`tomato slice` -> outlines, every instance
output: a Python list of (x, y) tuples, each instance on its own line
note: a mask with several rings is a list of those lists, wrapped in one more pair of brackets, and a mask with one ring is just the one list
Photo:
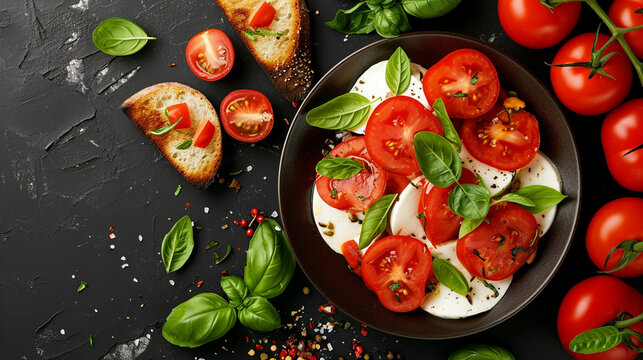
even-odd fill
[(398, 174), (391, 172), (387, 172), (387, 176), (386, 193), (389, 194), (395, 193), (400, 194), (406, 187), (410, 182), (409, 178), (406, 176)]
[(376, 200), (384, 194), (386, 186), (387, 178), (386, 172), (372, 161), (366, 150), (364, 137), (354, 137), (337, 145), (329, 154), (332, 157), (349, 157), (364, 164), (364, 169), (356, 175), (348, 179), (337, 180), (319, 175), (316, 181), (316, 188), (322, 200), (332, 207), (349, 212), (353, 214), (366, 210)]
[(387, 309), (397, 312), (410, 312), (420, 306), (424, 298), (427, 279), (431, 276), (432, 257), (430, 251), (420, 240), (407, 236), (389, 236), (374, 242), (365, 253), (362, 262), (362, 276), (367, 286), (375, 292), (382, 303)]
[(482, 115), (491, 109), (496, 102), (500, 88), (497, 71), (488, 57), (478, 51), (470, 49), (460, 49), (450, 53), (428, 69), (423, 79), (423, 89), (426, 97), (431, 105), (438, 98), (442, 99), (448, 112), (451, 117), (466, 119)]
[(186, 48), (186, 58), (189, 66), (195, 75), (204, 80), (209, 81), (214, 81), (222, 78), (230, 72), (234, 62), (234, 49), (230, 40), (225, 33), (217, 29), (209, 29), (198, 34), (191, 38)]
[(197, 129), (193, 137), (192, 146), (200, 148), (204, 148), (209, 145), (215, 133), (215, 126), (208, 120), (203, 120)]
[(224, 129), (229, 135), (237, 140), (245, 142), (256, 142), (261, 140), (268, 136), (273, 126), (274, 120), (273, 110), (270, 102), (267, 97), (258, 91), (245, 89), (233, 91), (226, 96), (221, 103), (220, 112)]
[(476, 229), (457, 241), (457, 255), (459, 260), (472, 275), (491, 280), (502, 280), (512, 275), (525, 263), (527, 258), (536, 250), (538, 241), (538, 227), (534, 216), (527, 210), (515, 204), (507, 202), (502, 202), (491, 207), (487, 218), (490, 223), (482, 222)]
[(387, 99), (378, 105), (370, 116), (365, 130), (366, 146), (368, 152), (376, 163), (388, 171), (404, 175), (410, 175), (419, 170), (413, 145), (414, 135), (421, 131), (428, 131), (443, 135), (441, 123), (435, 115), (418, 101), (410, 97), (404, 96), (397, 96)]
[(486, 164), (504, 170), (516, 170), (528, 164), (534, 157), (538, 151), (540, 140), (538, 121), (533, 115), (523, 110), (519, 111), (508, 116), (501, 105), (496, 105), (491, 111), (477, 119), (469, 119), (463, 122), (462, 129), (462, 141), (473, 157)]
[(271, 24), (275, 16), (276, 12), (275, 8), (271, 4), (266, 1), (264, 1), (257, 9), (250, 18), (249, 25), (253, 27), (265, 27)]
[[(448, 201), (449, 193), (456, 183), (446, 188), (442, 188), (434, 186), (428, 182), (422, 188), (422, 194), (418, 208), (418, 212), (423, 215), (420, 220), (424, 227), (426, 235), (429, 240), (434, 245), (450, 240), (457, 239), (459, 231), (463, 218), (452, 212), (448, 205)], [(461, 177), (458, 183), (465, 184), (473, 184), (477, 183), (477, 179), (473, 172), (463, 168)]]
[(191, 122), (190, 118), (190, 114), (186, 103), (180, 103), (167, 107), (167, 117), (170, 124), (173, 124), (180, 119), (180, 121), (173, 129), (179, 129), (190, 128)]
[(356, 274), (361, 277), (361, 270), (362, 254), (356, 241), (354, 240), (350, 240), (343, 243), (340, 247), (341, 251), (347, 262), (351, 270)]

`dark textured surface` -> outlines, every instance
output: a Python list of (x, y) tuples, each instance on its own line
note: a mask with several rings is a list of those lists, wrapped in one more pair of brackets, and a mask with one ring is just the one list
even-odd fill
[[(273, 301), (285, 322), (295, 327), (261, 335), (237, 325), (225, 338), (198, 349), (183, 349), (169, 345), (160, 335), (160, 325), (172, 307), (201, 291), (222, 292), (218, 283), (222, 269), (241, 276), (248, 239), (239, 228), (232, 226), (232, 220), (247, 216), (252, 207), (260, 207), (268, 216), (277, 209), (277, 166), (288, 126), (282, 119), (292, 119), (295, 109), (277, 92), (212, 1), (114, 0), (4, 0), (0, 5), (0, 79), (1, 88), (0, 137), (5, 150), (0, 153), (0, 293), (0, 347), (3, 359), (98, 359), (111, 352), (107, 359), (132, 359), (138, 351), (140, 359), (225, 359), (246, 358), (254, 339), (264, 337), (282, 344), (290, 334), (298, 334), (309, 323), (329, 320), (315, 309), (326, 301), (315, 289), (306, 297), (300, 289), (311, 284), (298, 270), (288, 290)], [(252, 88), (266, 93), (275, 108), (276, 125), (268, 139), (254, 146), (224, 137), (224, 160), (219, 173), (229, 182), (229, 173), (252, 166), (252, 170), (237, 176), (243, 186), (238, 194), (223, 184), (206, 190), (191, 188), (117, 108), (121, 102), (139, 89), (162, 81), (178, 81), (202, 91), (218, 107), (222, 98), (233, 89)], [(356, 338), (374, 358), (389, 349), (402, 353), (409, 359), (430, 358), (443, 359), (456, 348), (469, 342), (490, 342), (505, 346), (520, 359), (568, 359), (558, 341), (555, 328), (557, 308), (566, 291), (577, 282), (596, 273), (584, 250), (584, 233), (592, 214), (603, 204), (618, 197), (638, 195), (619, 187), (608, 173), (600, 145), (600, 126), (603, 116), (585, 117), (564, 111), (579, 144), (584, 194), (578, 230), (569, 254), (553, 281), (531, 304), (505, 323), (477, 335), (449, 341), (421, 341), (395, 337), (368, 328), (364, 337), (358, 324), (342, 313), (333, 317), (354, 323), (348, 330), (337, 329), (327, 336), (334, 350), (321, 352), (325, 358), (349, 357), (351, 341)], [(546, 62), (552, 59), (557, 48), (530, 51), (515, 44), (501, 30), (493, 0), (464, 1), (454, 12), (438, 20), (412, 20), (413, 29), (460, 32), (495, 44), (529, 69), (550, 88)], [(346, 37), (324, 26), (338, 8), (349, 8), (353, 1), (307, 1), (311, 11), (311, 48), (317, 79), (350, 53), (380, 38), (376, 35)], [(231, 73), (220, 82), (206, 83), (193, 76), (184, 61), (184, 48), (191, 36), (210, 27), (220, 28), (229, 35), (236, 49), (236, 62)], [(133, 19), (158, 40), (150, 42), (140, 53), (120, 59), (97, 52), (91, 41), (91, 31), (100, 21), (115, 16)], [(175, 220), (187, 213), (203, 228), (196, 237), (195, 253), (182, 270), (166, 276), (158, 253), (162, 238)], [(220, 265), (214, 265), (212, 252), (204, 249), (212, 239), (241, 249)], [(598, 21), (588, 8), (584, 8), (575, 33), (595, 31)], [(70, 76), (69, 70), (82, 65), (82, 77)], [(89, 283), (84, 292), (76, 293), (80, 280)], [(305, 306), (296, 322), (290, 312)], [(641, 97), (640, 87), (635, 86), (629, 97)], [(641, 279), (627, 281), (643, 290)], [(177, 198), (173, 193), (179, 183), (184, 189)], [(193, 282), (196, 276), (205, 283), (199, 289)], [(89, 333), (94, 333), (94, 347), (88, 345)], [(113, 226), (117, 239), (107, 238)]]

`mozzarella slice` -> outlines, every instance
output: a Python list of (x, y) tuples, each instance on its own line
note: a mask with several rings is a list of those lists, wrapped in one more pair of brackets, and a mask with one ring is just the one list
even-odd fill
[(468, 151), (463, 144), (461, 149), (460, 156), (464, 168), (465, 168), (475, 173), (480, 175), (491, 194), (492, 197), (497, 195), (504, 191), (512, 182), (516, 174), (516, 171), (507, 171), (498, 169), (483, 163), (473, 157)]
[(488, 311), (500, 301), (507, 291), (512, 280), (512, 277), (498, 281), (493, 281), (487, 280), (487, 283), (493, 286), (498, 292), (498, 296), (493, 297), (494, 293), (492, 289), (486, 287), (484, 283), (479, 279), (471, 275), (458, 260), (456, 252), (456, 246), (457, 240), (454, 240), (438, 244), (437, 249), (431, 251), (433, 256), (450, 261), (458, 270), (460, 270), (469, 283), (470, 291), (469, 293), (471, 302), (465, 297), (455, 292), (442, 284), (438, 284), (433, 291), (427, 294), (421, 306), (422, 309), (435, 316), (447, 319), (455, 319), (464, 318)]
[[(532, 185), (543, 185), (554, 189), (560, 192), (562, 187), (561, 177), (553, 164), (545, 155), (539, 152), (530, 163), (519, 171), (516, 177), (515, 186), (520, 188)], [(557, 206), (554, 207), (534, 215), (537, 221), (541, 236), (548, 231), (554, 220), (556, 213)]]
[[(351, 88), (350, 92), (360, 94), (372, 101), (377, 100), (371, 106), (371, 110), (368, 115), (383, 101), (390, 96), (390, 90), (387, 85), (385, 79), (387, 60), (376, 63), (372, 66), (361, 75), (353, 87)], [(425, 107), (430, 108), (423, 91), (420, 66), (411, 66), (411, 81), (408, 89), (402, 95), (411, 97), (421, 102)], [(364, 134), (367, 121), (363, 121), (365, 122), (350, 130), (357, 134)]]
[(422, 193), (422, 188), (421, 184), (427, 180), (422, 175), (411, 182), (402, 192), (393, 206), (391, 210), (389, 220), (390, 234), (395, 235), (402, 235), (414, 237), (424, 242), (430, 249), (434, 248), (427, 238), (420, 219), (418, 219), (419, 214), (418, 207)]
[(313, 185), (313, 192), (312, 207), (314, 220), (320, 234), (330, 248), (336, 252), (341, 254), (341, 246), (345, 241), (354, 240), (358, 242), (362, 226), (361, 223), (364, 218), (364, 212), (356, 214), (353, 216), (349, 213), (332, 207), (323, 201), (318, 192), (315, 185)]

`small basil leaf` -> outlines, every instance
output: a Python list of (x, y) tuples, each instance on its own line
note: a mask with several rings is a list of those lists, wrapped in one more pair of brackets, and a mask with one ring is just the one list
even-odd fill
[(382, 8), (376, 11), (374, 19), (374, 23), (375, 29), (380, 36), (385, 37), (396, 37), (403, 33), (411, 30), (411, 26), (404, 10), (400, 4), (395, 4), (394, 6), (386, 8)]
[(469, 284), (464, 276), (456, 267), (446, 260), (438, 258), (434, 258), (432, 264), (433, 271), (438, 281), (450, 289), (463, 296), (467, 295), (469, 291)]
[(552, 188), (541, 185), (531, 185), (518, 189), (515, 194), (522, 196), (531, 200), (536, 205), (532, 206), (523, 206), (532, 213), (536, 214), (546, 210), (556, 205), (566, 198), (567, 196)]
[(445, 138), (437, 134), (430, 132), (423, 131), (416, 134), (414, 138), (414, 147), (418, 163), (423, 174), (433, 185), (440, 187), (447, 187), (459, 180), (462, 172), (462, 165), (461, 160), (457, 152)]
[(321, 174), (323, 176), (333, 179), (347, 179), (354, 176), (364, 169), (364, 165), (360, 162), (349, 158), (331, 158), (327, 159), (324, 159), (318, 162), (315, 169), (317, 173)]
[(183, 142), (176, 147), (177, 150), (184, 150), (190, 148), (192, 144), (192, 139), (188, 139)]
[(392, 206), (396, 199), (397, 194), (388, 194), (377, 199), (367, 210), (364, 218), (362, 224), (359, 241), (359, 248), (362, 249), (369, 245), (373, 239), (380, 235), (386, 228), (388, 214)]
[(84, 290), (87, 286), (87, 282), (83, 281), (80, 281), (80, 283), (77, 289), (77, 292), (80, 292)]
[(193, 250), (194, 245), (192, 224), (190, 216), (186, 215), (178, 220), (171, 229), (165, 236), (162, 242), (161, 249), (161, 255), (167, 273), (175, 271), (181, 268), (189, 258)]
[(274, 330), (281, 326), (281, 321), (280, 316), (275, 308), (268, 300), (263, 297), (258, 296), (254, 296), (246, 299), (244, 306), (239, 312), (239, 321), (245, 326), (254, 330), (266, 332)]
[(619, 329), (614, 326), (603, 326), (586, 331), (578, 335), (572, 339), (569, 345), (569, 349), (573, 352), (577, 353), (590, 354), (602, 352), (606, 351), (615, 347), (621, 343), (623, 334)]
[(364, 0), (350, 9), (346, 10), (341, 9), (337, 11), (334, 20), (325, 23), (330, 28), (345, 34), (368, 34), (374, 30), (374, 23), (373, 25), (374, 14)]
[(306, 115), (306, 121), (312, 126), (330, 130), (343, 130), (355, 127), (362, 123), (366, 118), (370, 111), (371, 101), (362, 95), (354, 93), (348, 93), (339, 96), (309, 111)]
[(458, 238), (462, 238), (463, 237), (477, 228), (484, 220), (483, 218), (477, 219), (473, 219), (465, 218), (462, 223), (460, 228)]
[(227, 247), (226, 251), (223, 257), (220, 257), (218, 253), (215, 250), (214, 254), (215, 260), (215, 264), (217, 265), (224, 261), (229, 255), (230, 254), (232, 249), (231, 245), (228, 244)]
[(487, 215), (490, 205), (490, 196), (488, 190), (483, 186), (479, 184), (458, 184), (449, 192), (448, 203), (450, 209), (457, 215), (473, 220), (482, 219)]
[(232, 307), (236, 307), (242, 304), (244, 299), (248, 298), (248, 290), (246, 285), (243, 279), (239, 277), (235, 276), (221, 276), (221, 286), (224, 291), (230, 300), (230, 304)]
[(221, 337), (227, 333), (234, 325), (237, 319), (235, 311), (221, 296), (213, 293), (203, 293), (197, 295), (175, 307), (168, 316), (162, 330), (162, 334), (165, 339), (172, 344), (184, 347), (198, 347)]
[[(640, 255), (643, 251), (643, 241), (639, 240), (625, 240), (620, 243), (612, 248), (606, 257), (604, 264), (602, 273), (609, 273), (620, 270), (624, 268)], [(609, 270), (606, 270), (608, 262), (611, 256), (616, 250), (623, 250), (623, 254), (618, 264), (613, 268)]]
[(425, 19), (433, 18), (443, 16), (451, 11), (459, 4), (461, 0), (402, 0), (402, 4), (407, 13), (418, 18)]
[(499, 202), (506, 201), (518, 204), (527, 207), (533, 207), (537, 205), (532, 201), (532, 200), (528, 198), (515, 193), (508, 193), (503, 196), (499, 199), (495, 201), (494, 200), (494, 204)]
[(93, 41), (96, 47), (103, 52), (109, 55), (116, 56), (124, 56), (133, 54), (137, 52), (145, 46), (148, 40), (153, 40), (157, 38), (149, 37), (141, 27), (129, 20), (121, 18), (110, 18), (100, 23), (94, 30), (92, 36)]
[(458, 349), (449, 356), (448, 360), (515, 360), (515, 357), (508, 351), (500, 346), (477, 344), (471, 344)]
[(280, 294), (284, 291), (293, 275), (296, 264), (294, 257), (287, 243), (286, 238), (281, 227), (275, 220), (265, 218), (258, 226), (253, 236), (250, 241), (249, 248), (247, 252), (247, 261), (244, 270), (244, 280), (251, 294), (257, 296), (262, 296), (267, 298), (271, 298)]
[(434, 101), (433, 109), (437, 118), (439, 119), (442, 125), (444, 136), (456, 149), (459, 153), (460, 152), (462, 145), (461, 141), (453, 124), (448, 114), (443, 101), (440, 97)]
[(411, 70), (410, 61), (407, 55), (401, 47), (398, 47), (389, 59), (386, 66), (385, 79), (388, 87), (394, 95), (399, 95), (404, 93), (409, 87), (411, 79)]

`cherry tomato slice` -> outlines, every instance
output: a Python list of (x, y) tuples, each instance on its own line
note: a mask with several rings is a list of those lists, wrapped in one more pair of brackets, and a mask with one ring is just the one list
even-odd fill
[(482, 222), (476, 229), (457, 241), (457, 255), (459, 260), (472, 275), (491, 280), (502, 280), (512, 275), (525, 263), (527, 258), (537, 248), (538, 236), (538, 225), (533, 215), (525, 209), (517, 205), (507, 202), (502, 202), (491, 207), (487, 218), (490, 223)]
[(215, 133), (216, 127), (208, 120), (203, 120), (197, 129), (194, 135), (193, 139), (192, 146), (200, 148), (204, 148), (209, 145)]
[(470, 49), (459, 49), (447, 55), (427, 70), (423, 80), (423, 90), (430, 105), (438, 98), (442, 99), (449, 115), (454, 118), (467, 119), (479, 116), (490, 110), (497, 101), (500, 87), (496, 69), (488, 57), (478, 51)]
[(275, 16), (276, 12), (275, 8), (271, 4), (266, 1), (264, 1), (257, 9), (254, 13), (250, 18), (249, 25), (253, 27), (265, 27), (271, 24)]
[(462, 129), (462, 140), (465, 146), (476, 159), (488, 165), (504, 170), (516, 170), (528, 164), (534, 157), (538, 151), (540, 141), (538, 121), (533, 115), (523, 110), (508, 116), (501, 105), (496, 105), (491, 111), (477, 119), (469, 119), (463, 122)]
[(190, 128), (191, 123), (189, 110), (186, 103), (180, 103), (167, 107), (167, 116), (170, 123), (173, 124), (180, 119), (180, 121), (173, 129), (181, 129)]
[(204, 80), (209, 81), (219, 80), (229, 73), (234, 63), (234, 49), (230, 40), (226, 34), (217, 29), (209, 29), (194, 36), (188, 43), (186, 50), (186, 58), (189, 66), (195, 75)]
[(273, 110), (271, 104), (265, 95), (257, 91), (245, 89), (233, 91), (224, 98), (221, 104), (220, 111), (223, 126), (225, 130), (229, 135), (237, 140), (245, 142), (256, 142), (261, 140), (268, 136), (273, 126), (274, 120)]
[(397, 312), (410, 312), (420, 306), (425, 295), (425, 288), (427, 280), (431, 275), (432, 259), (430, 251), (420, 240), (407, 236), (389, 236), (376, 241), (368, 248), (362, 260), (362, 276), (367, 286), (375, 292), (382, 303), (387, 309)]
[(337, 145), (329, 154), (332, 157), (349, 157), (364, 164), (364, 169), (356, 175), (348, 179), (337, 180), (322, 176), (318, 176), (316, 183), (316, 188), (322, 200), (332, 207), (349, 212), (353, 214), (366, 210), (376, 200), (384, 194), (386, 186), (387, 178), (386, 172), (376, 164), (372, 162), (366, 150), (364, 137), (354, 137)]
[(366, 126), (365, 133), (366, 146), (368, 152), (376, 163), (388, 171), (404, 175), (410, 175), (419, 170), (413, 145), (414, 135), (421, 131), (429, 131), (443, 135), (442, 125), (435, 115), (418, 101), (410, 97), (404, 96), (397, 96), (388, 99), (379, 104), (370, 116)]
[(341, 251), (347, 262), (351, 270), (352, 271), (359, 276), (361, 276), (361, 270), (362, 254), (356, 241), (354, 240), (350, 240), (343, 243), (340, 247)]

